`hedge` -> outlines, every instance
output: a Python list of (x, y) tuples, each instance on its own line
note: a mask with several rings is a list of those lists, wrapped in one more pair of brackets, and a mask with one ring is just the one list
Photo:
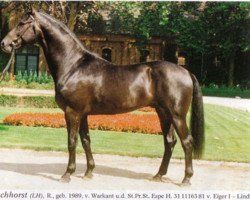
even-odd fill
[(226, 87), (216, 88), (203, 87), (202, 90), (203, 95), (206, 96), (224, 97), (235, 98), (235, 97), (246, 98), (250, 99), (250, 90), (243, 90), (239, 88), (230, 88)]
[(56, 108), (58, 107), (55, 101), (55, 99), (54, 97), (46, 96), (22, 96), (4, 95), (0, 95), (0, 106), (19, 107), (25, 107), (44, 108)]

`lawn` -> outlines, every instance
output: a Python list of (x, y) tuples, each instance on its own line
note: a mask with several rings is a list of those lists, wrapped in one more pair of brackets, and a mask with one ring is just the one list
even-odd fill
[[(240, 162), (250, 162), (250, 123), (250, 113), (224, 107), (211, 105), (205, 105), (206, 135), (205, 153), (203, 159), (211, 160), (235, 161)], [(163, 151), (163, 143), (162, 136), (158, 135), (152, 135), (137, 133), (127, 133), (108, 131), (91, 130), (92, 148), (94, 153), (103, 153), (123, 155), (134, 156), (162, 157)], [(21, 127), (7, 126), (0, 123), (0, 147), (5, 148), (19, 148), (39, 150), (67, 151), (67, 140), (66, 129), (59, 128), (25, 127)], [(59, 109), (35, 109), (3, 107), (0, 107), (0, 122), (6, 116), (15, 112), (59, 112)], [(179, 140), (174, 151), (174, 158), (183, 158), (183, 152), (180, 145)], [(78, 148), (78, 152), (83, 152), (79, 141)]]

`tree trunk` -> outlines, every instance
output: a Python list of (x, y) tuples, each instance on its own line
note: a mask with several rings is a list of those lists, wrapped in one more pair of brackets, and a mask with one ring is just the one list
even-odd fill
[(2, 41), (2, 34), (3, 30), (2, 32), (4, 26), (3, 25), (3, 19), (2, 8), (0, 8), (0, 24), (1, 28), (0, 33), (0, 38)]
[(233, 87), (234, 83), (234, 77), (235, 65), (235, 61), (234, 56), (231, 56), (229, 60), (229, 64), (228, 79), (228, 87)]
[(40, 50), (39, 53), (40, 51), (39, 56), (39, 68), (38, 72), (40, 73), (41, 72), (49, 72), (49, 69), (46, 61), (42, 47), (39, 47)]
[(67, 25), (71, 31), (74, 31), (75, 26), (76, 22), (77, 11), (78, 7), (77, 9), (78, 5), (78, 2), (69, 2), (70, 9), (70, 13)]

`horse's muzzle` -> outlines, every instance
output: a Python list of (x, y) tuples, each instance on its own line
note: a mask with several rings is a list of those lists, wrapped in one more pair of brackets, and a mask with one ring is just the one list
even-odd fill
[(13, 45), (12, 43), (7, 42), (3, 39), (1, 42), (1, 48), (4, 52), (9, 53), (11, 53)]

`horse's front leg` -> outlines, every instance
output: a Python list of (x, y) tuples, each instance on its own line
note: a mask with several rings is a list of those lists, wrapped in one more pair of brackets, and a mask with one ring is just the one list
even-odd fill
[(86, 116), (82, 118), (80, 125), (80, 131), (79, 131), (82, 144), (83, 147), (86, 155), (87, 165), (87, 169), (85, 173), (84, 178), (92, 178), (92, 172), (95, 166), (94, 160), (92, 154), (90, 142), (89, 131), (87, 119), (87, 116)]
[(68, 165), (66, 171), (62, 177), (61, 176), (61, 181), (65, 182), (69, 182), (70, 180), (70, 175), (75, 172), (76, 166), (76, 149), (78, 134), (80, 125), (81, 117), (80, 115), (73, 110), (71, 108), (67, 107), (65, 113), (65, 118), (67, 127), (68, 135), (68, 148), (69, 156)]

